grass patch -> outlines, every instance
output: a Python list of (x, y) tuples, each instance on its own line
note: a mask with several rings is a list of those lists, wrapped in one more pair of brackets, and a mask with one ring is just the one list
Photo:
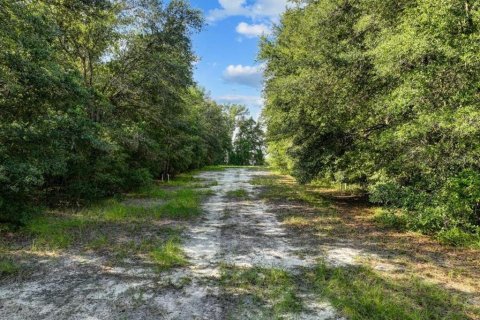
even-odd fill
[(175, 267), (179, 267), (187, 265), (187, 261), (184, 253), (180, 246), (178, 239), (174, 237), (170, 239), (165, 243), (158, 247), (154, 249), (150, 252), (150, 256), (153, 261), (157, 267), (159, 271), (164, 271)]
[(245, 199), (249, 196), (247, 191), (243, 189), (237, 189), (235, 190), (227, 191), (226, 196), (230, 198)]
[(156, 214), (160, 217), (164, 217), (180, 219), (186, 219), (196, 217), (200, 215), (202, 211), (201, 206), (201, 202), (204, 196), (208, 195), (208, 193), (192, 189), (186, 189), (177, 191), (173, 197), (168, 202), (157, 209)]
[(107, 245), (105, 238), (91, 239), (91, 233), (98, 232), (105, 226), (114, 223), (120, 226), (135, 223), (147, 223), (152, 220), (165, 218), (185, 220), (199, 216), (202, 212), (201, 203), (204, 197), (210, 194), (204, 189), (184, 188), (166, 190), (160, 186), (152, 186), (151, 188), (141, 190), (136, 196), (143, 198), (151, 198), (160, 200), (157, 205), (142, 206), (141, 201), (137, 204), (125, 202), (115, 198), (109, 199), (78, 211), (71, 210), (65, 213), (53, 212), (46, 213), (29, 221), (22, 231), (33, 238), (31, 248), (36, 251), (41, 250), (58, 250), (65, 249), (75, 244), (86, 244), (86, 248), (97, 250)]
[(83, 232), (87, 226), (87, 220), (76, 217), (67, 217), (50, 215), (46, 215), (35, 218), (29, 221), (25, 228), (26, 232), (35, 237), (32, 243), (32, 250), (53, 249), (51, 250), (62, 249), (69, 247), (77, 236)]
[[(296, 289), (294, 280), (290, 274), (283, 270), (272, 268), (262, 268), (258, 267), (250, 268), (243, 268), (232, 266), (222, 266), (221, 271), (221, 284), (227, 293), (231, 294), (237, 297), (244, 297), (237, 308), (241, 310), (243, 306), (242, 302), (252, 301), (259, 306), (263, 312), (262, 316), (268, 319), (281, 319), (286, 313), (297, 313), (303, 310), (302, 305), (300, 300), (295, 293)], [(231, 316), (241, 316), (233, 310)]]
[(351, 267), (339, 268), (329, 267), (321, 262), (311, 274), (311, 281), (315, 286), (316, 291), (331, 302), (336, 309), (349, 319), (356, 320), (365, 320), (369, 319), (382, 320), (411, 320), (459, 319), (473, 319), (468, 315), (474, 313), (478, 315), (479, 310), (472, 310), (464, 301), (460, 295), (451, 293), (442, 288), (425, 282), (417, 278), (409, 277), (394, 280), (383, 278), (368, 268), (362, 267)]
[(3, 277), (11, 276), (17, 274), (20, 270), (20, 266), (11, 260), (4, 258), (0, 258), (0, 276)]
[(130, 197), (139, 198), (147, 198), (164, 199), (168, 197), (170, 193), (170, 191), (166, 189), (159, 184), (155, 184), (150, 186), (144, 187), (137, 191), (137, 192), (129, 194), (128, 196)]
[(296, 183), (293, 179), (277, 175), (271, 175), (267, 176), (257, 177), (250, 182), (254, 185), (257, 185), (265, 187), (261, 193), (261, 197), (270, 200), (283, 200), (303, 202), (317, 208), (324, 208), (331, 205), (331, 201), (316, 192), (315, 188), (309, 185), (301, 185)]

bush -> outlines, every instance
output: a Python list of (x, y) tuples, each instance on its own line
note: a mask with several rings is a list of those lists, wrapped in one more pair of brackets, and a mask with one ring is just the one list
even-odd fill
[(128, 189), (142, 187), (150, 185), (153, 183), (153, 177), (149, 170), (145, 168), (139, 168), (141, 169), (136, 169), (130, 172), (130, 173), (126, 178), (125, 184)]
[(406, 215), (390, 209), (381, 209), (374, 217), (375, 221), (383, 226), (388, 228), (397, 230), (402, 231), (406, 230), (407, 228), (408, 219)]
[(472, 234), (474, 233), (467, 232), (457, 227), (453, 227), (455, 228), (440, 231), (437, 236), (440, 242), (448, 245), (455, 246), (471, 246), (480, 247), (480, 233)]

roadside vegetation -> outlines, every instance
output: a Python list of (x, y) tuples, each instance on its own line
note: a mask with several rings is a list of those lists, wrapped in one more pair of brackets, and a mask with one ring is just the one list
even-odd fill
[(465, 0), (375, 0), (371, 1), (322, 0), (318, 1), (300, 1), (285, 12), (273, 36), (264, 38), (261, 47), (260, 57), (266, 65), (265, 108), (263, 112), (267, 128), (267, 140), (270, 162), (275, 168), (292, 175), (302, 183), (320, 180), (343, 185), (356, 185), (368, 193), (370, 201), (388, 208), (383, 221), (427, 234), (436, 235), (446, 243), (462, 245), (479, 243), (480, 237), (480, 116), (478, 86), (480, 79), (480, 62), (478, 58), (480, 27), (480, 7), (477, 1)]
[[(78, 209), (47, 210), (31, 219), (23, 226), (2, 230), (2, 237), (0, 257), (0, 273), (2, 277), (14, 276), (22, 266), (21, 262), (27, 257), (46, 254), (53, 255), (74, 251), (86, 254), (93, 253), (107, 258), (109, 265), (120, 265), (132, 259), (144, 263), (152, 263), (159, 272), (188, 264), (181, 248), (183, 227), (187, 221), (198, 217), (202, 214), (201, 201), (210, 194), (206, 189), (213, 184), (194, 177), (194, 173), (185, 173), (168, 182), (157, 182), (133, 192)], [(224, 170), (224, 167), (211, 167), (206, 170)]]
[[(26, 225), (45, 208), (79, 208), (109, 197), (150, 185), (156, 180), (171, 181), (181, 173), (213, 165), (230, 164), (263, 164), (263, 132), (259, 124), (251, 118), (245, 106), (216, 104), (193, 80), (193, 67), (197, 58), (192, 49), (191, 35), (202, 29), (204, 22), (201, 13), (184, 0), (164, 1), (156, 0), (134, 1), (129, 0), (67, 1), (60, 0), (20, 1), (0, 0), (0, 127), (0, 223)], [(192, 209), (197, 205), (198, 196), (177, 194), (158, 214), (197, 215)], [(133, 209), (110, 203), (96, 210), (110, 211), (107, 215), (130, 214)]]
[[(282, 208), (274, 211), (293, 238), (303, 244), (308, 243), (313, 248), (320, 248), (316, 255), (327, 257), (318, 261), (315, 267), (291, 278), (302, 291), (313, 293), (322, 301), (328, 301), (343, 315), (350, 319), (426, 319), (480, 319), (480, 290), (479, 281), (480, 249), (470, 248), (457, 248), (443, 244), (444, 240), (408, 231), (400, 218), (385, 218), (382, 208), (376, 208), (369, 204), (364, 194), (356, 193), (356, 189), (346, 191), (335, 185), (323, 185), (319, 182), (301, 185), (288, 175), (272, 174), (254, 179), (253, 183), (263, 188), (259, 197), (268, 201), (272, 207)], [(328, 251), (333, 249), (361, 252), (353, 260), (344, 265), (336, 265), (328, 260)]]

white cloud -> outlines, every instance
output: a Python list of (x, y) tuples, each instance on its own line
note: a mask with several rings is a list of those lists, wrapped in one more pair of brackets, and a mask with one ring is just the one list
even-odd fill
[(288, 0), (255, 0), (254, 3), (249, 5), (246, 0), (219, 0), (220, 9), (214, 9), (210, 11), (207, 17), (207, 20), (212, 21), (217, 21), (232, 16), (246, 16), (254, 19), (267, 18), (275, 18), (283, 12), (287, 6)]
[(244, 85), (256, 88), (261, 87), (263, 79), (264, 64), (256, 66), (230, 65), (225, 69), (223, 74), (223, 78), (226, 82)]
[(251, 38), (258, 37), (263, 35), (267, 36), (271, 34), (271, 30), (269, 26), (265, 24), (250, 24), (243, 22), (241, 22), (236, 28), (237, 33), (238, 33), (249, 38)]

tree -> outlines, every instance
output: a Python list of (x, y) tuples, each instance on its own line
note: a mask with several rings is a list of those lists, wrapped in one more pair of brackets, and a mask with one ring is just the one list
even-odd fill
[(224, 163), (227, 152), (231, 149), (231, 121), (227, 109), (211, 101), (193, 82), (192, 65), (196, 58), (191, 47), (191, 34), (201, 28), (203, 20), (199, 12), (191, 8), (186, 1), (174, 0), (164, 4), (161, 0), (121, 1), (106, 0), (90, 1), (58, 0), (19, 1), (0, 0), (0, 109), (0, 219), (19, 223), (31, 213), (34, 206), (65, 204), (73, 205), (147, 184), (164, 173), (174, 174), (206, 165)]
[(412, 0), (355, 2), (344, 0), (321, 0), (317, 1), (305, 1), (284, 13), (273, 38), (263, 40), (260, 57), (266, 61), (266, 107), (264, 111), (267, 127), (267, 139), (272, 163), (290, 172), (301, 182), (308, 182), (318, 177), (336, 179), (342, 182), (360, 184), (370, 191), (371, 200), (406, 210), (411, 216), (410, 224), (412, 228), (433, 232), (458, 226), (466, 231), (474, 231), (478, 222), (478, 197), (454, 190), (451, 186), (460, 183), (468, 190), (478, 189), (480, 118), (478, 88), (480, 63), (474, 56), (478, 52), (479, 24), (479, 6), (471, 1), (449, 0), (416, 1)]
[(233, 151), (230, 157), (230, 163), (236, 165), (264, 165), (264, 144), (263, 131), (259, 123), (255, 122), (252, 117), (240, 120), (235, 135), (233, 145)]

